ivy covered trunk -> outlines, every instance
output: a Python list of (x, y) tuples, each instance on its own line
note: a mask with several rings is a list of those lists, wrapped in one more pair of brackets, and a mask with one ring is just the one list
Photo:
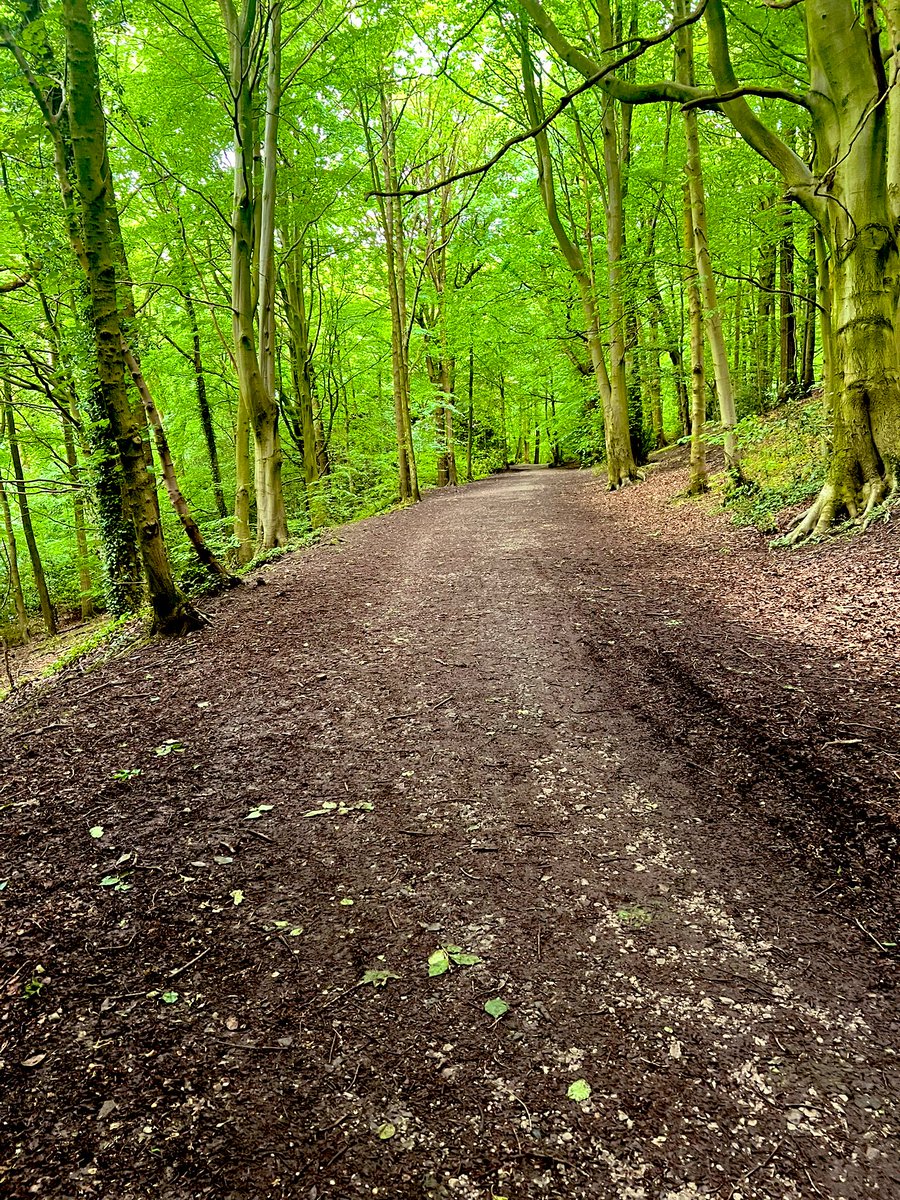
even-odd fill
[(175, 585), (163, 536), (154, 480), (147, 467), (141, 425), (129, 397), (117, 292), (116, 262), (109, 221), (109, 182), (105, 124), (100, 95), (99, 76), (90, 10), (85, 0), (64, 0), (68, 91), (67, 97), (77, 195), (79, 201), (84, 264), (91, 301), (91, 321), (97, 357), (98, 397), (118, 451), (148, 587), (155, 631), (178, 634), (197, 624), (198, 617)]

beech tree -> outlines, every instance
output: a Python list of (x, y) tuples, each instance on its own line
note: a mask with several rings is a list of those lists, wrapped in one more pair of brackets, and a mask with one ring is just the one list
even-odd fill
[[(897, 13), (864, 0), (862, 21), (850, 0), (804, 0), (807, 88), (803, 93), (740, 81), (731, 62), (728, 21), (722, 0), (710, 0), (677, 22), (681, 30), (704, 17), (713, 89), (698, 88), (681, 70), (681, 78), (641, 84), (621, 79), (567, 38), (537, 0), (518, 0), (561, 59), (621, 101), (632, 104), (678, 102), (685, 110), (714, 109), (723, 112), (743, 139), (782, 176), (785, 197), (805, 209), (816, 222), (823, 240), (823, 294), (830, 319), (822, 331), (827, 340), (825, 390), (834, 430), (827, 479), (818, 497), (788, 539), (794, 541), (825, 530), (842, 513), (866, 518), (886, 496), (897, 491), (900, 456), (900, 401), (896, 315), (898, 284), (897, 210), (900, 173), (900, 101), (888, 85), (886, 61), (896, 82), (898, 39)], [(749, 95), (788, 101), (806, 112), (816, 153), (811, 167), (750, 107)], [(708, 319), (715, 320), (715, 309), (707, 293)], [(692, 198), (696, 236), (698, 211)], [(730, 419), (727, 407), (723, 413), (727, 430)]]

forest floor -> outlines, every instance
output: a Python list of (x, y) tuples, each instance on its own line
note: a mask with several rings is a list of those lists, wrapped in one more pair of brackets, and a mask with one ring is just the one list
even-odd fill
[(0, 1189), (5, 1196), (181, 1200), (552, 1197), (651, 1200), (900, 1197), (900, 1081), (896, 888), (893, 879), (900, 769), (898, 522), (856, 539), (787, 555), (696, 504), (671, 504), (684, 472), (670, 455), (642, 486), (611, 496), (589, 472), (516, 471), (341, 530), (334, 542), (276, 562), (241, 590), (208, 604), (211, 626), (182, 642), (151, 642), (112, 662), (17, 691), (0, 712), (2, 854), (0, 912)]

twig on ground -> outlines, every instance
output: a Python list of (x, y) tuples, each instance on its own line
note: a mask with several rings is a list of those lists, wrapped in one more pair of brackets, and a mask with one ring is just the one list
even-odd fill
[(879, 939), (863, 926), (855, 916), (853, 919), (858, 928), (884, 953), (889, 953), (889, 948), (879, 941)]
[(271, 843), (275, 840), (274, 839), (258, 830), (249, 826), (243, 830), (243, 831), (264, 841)]
[(10, 735), (14, 739), (25, 737), (34, 736), (61, 729), (72, 728), (72, 723), (53, 723), (46, 726), (16, 732)]
[(181, 966), (174, 969), (169, 972), (169, 977), (174, 978), (180, 975), (211, 952), (212, 947), (207, 947), (193, 958)]

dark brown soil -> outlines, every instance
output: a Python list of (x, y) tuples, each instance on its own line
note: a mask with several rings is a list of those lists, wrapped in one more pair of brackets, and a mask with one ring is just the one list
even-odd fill
[[(671, 462), (638, 488), (610, 497), (589, 473), (534, 471), (486, 481), (341, 531), (335, 541), (271, 566), (260, 583), (213, 603), (210, 628), (180, 643), (152, 643), (92, 672), (72, 671), (50, 690), (18, 692), (3, 710), (0, 1020), (0, 1194), (138, 1200), (257, 1200), (268, 1197), (727, 1199), (900, 1198), (896, 892), (893, 879), (899, 770), (897, 529), (801, 555), (779, 555), (696, 506), (671, 507), (681, 476)], [(428, 958), (444, 944), (480, 959), (429, 978)], [(499, 996), (510, 1008), (497, 1020), (483, 1006)], [(874, 593), (876, 620), (853, 624)], [(583, 1101), (566, 1094), (579, 1079), (592, 1089)]]

